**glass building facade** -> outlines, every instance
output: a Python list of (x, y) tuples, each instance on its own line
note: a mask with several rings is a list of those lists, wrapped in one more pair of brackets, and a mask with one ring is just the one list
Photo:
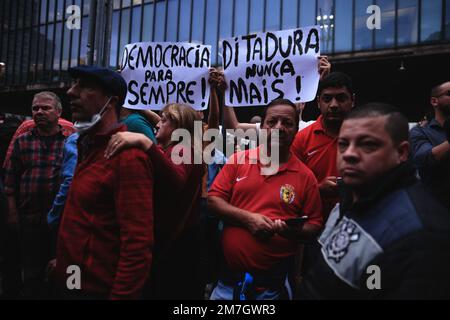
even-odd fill
[[(353, 53), (450, 43), (450, 0), (169, 0), (113, 0), (112, 27), (109, 52), (109, 67), (118, 68), (123, 48), (128, 43), (143, 41), (182, 41), (204, 43), (212, 46), (212, 65), (221, 64), (220, 49), (221, 40), (232, 36), (315, 25), (319, 25), (322, 31), (322, 53), (333, 56), (344, 53)], [(37, 84), (65, 83), (67, 79), (67, 69), (71, 66), (87, 63), (91, 0), (0, 0), (0, 59), (6, 70), (0, 81), (0, 85), (9, 90)], [(367, 10), (373, 4), (381, 9), (381, 29), (368, 29), (367, 22), (372, 13)], [(73, 14), (66, 9), (71, 5), (79, 6), (81, 15), (80, 29), (67, 28), (67, 20)]]

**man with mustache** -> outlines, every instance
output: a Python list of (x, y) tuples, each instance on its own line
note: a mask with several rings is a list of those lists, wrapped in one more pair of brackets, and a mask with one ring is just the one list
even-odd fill
[[(216, 178), (208, 194), (208, 204), (211, 211), (224, 220), (225, 224), (222, 236), (222, 246), (225, 262), (219, 276), (219, 281), (211, 296), (212, 300), (242, 300), (241, 293), (248, 299), (266, 300), (277, 299), (286, 299), (285, 282), (286, 276), (292, 271), (293, 259), (301, 242), (315, 239), (322, 226), (320, 199), (317, 182), (312, 173), (290, 150), (291, 144), (298, 129), (299, 116), (293, 103), (285, 99), (278, 99), (269, 103), (262, 116), (262, 129), (267, 130), (268, 141), (261, 141), (259, 148), (235, 153), (227, 162)], [(279, 168), (268, 172), (265, 161), (268, 156), (275, 160), (277, 154)], [(308, 216), (304, 226), (298, 221), (301, 216)], [(279, 140), (270, 138), (278, 134)], [(293, 225), (291, 219), (298, 223)]]
[(292, 145), (292, 150), (295, 155), (306, 164), (316, 177), (318, 182), (322, 200), (322, 211), (325, 221), (331, 210), (337, 202), (337, 186), (336, 182), (338, 175), (336, 167), (337, 137), (344, 118), (350, 112), (354, 105), (355, 98), (351, 79), (346, 74), (339, 72), (332, 72), (319, 83), (317, 101), (321, 114), (315, 123), (304, 129), (298, 132)]
[(339, 185), (341, 202), (333, 209), (318, 241), (317, 258), (302, 281), (299, 299), (448, 299), (450, 295), (450, 216), (445, 209), (431, 194), (423, 183), (417, 180), (415, 169), (409, 161), (408, 120), (394, 107), (376, 102), (353, 109), (341, 126), (338, 141), (337, 162), (342, 181)]
[(431, 91), (430, 102), (433, 107), (435, 117), (426, 126), (416, 126), (411, 130), (410, 135), (413, 159), (416, 166), (418, 168), (421, 179), (428, 185), (443, 204), (450, 210), (450, 198), (448, 192), (450, 185), (450, 142), (450, 80), (435, 86)]
[(45, 298), (46, 294), (45, 276), (46, 266), (50, 259), (50, 235), (46, 215), (52, 204), (53, 199), (59, 187), (59, 174), (62, 162), (63, 148), (65, 137), (58, 122), (62, 109), (61, 102), (58, 96), (51, 92), (46, 91), (38, 93), (34, 96), (31, 109), (35, 128), (17, 137), (15, 141), (10, 160), (7, 164), (5, 174), (5, 192), (7, 196), (9, 209), (7, 221), (9, 225), (18, 227), (22, 259), (23, 296), (28, 299)]

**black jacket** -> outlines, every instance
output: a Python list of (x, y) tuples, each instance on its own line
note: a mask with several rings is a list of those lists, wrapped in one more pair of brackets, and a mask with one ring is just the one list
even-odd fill
[(415, 170), (408, 162), (399, 166), (376, 181), (355, 204), (351, 201), (351, 190), (342, 185), (341, 204), (334, 209), (319, 240), (320, 245), (318, 257), (304, 278), (300, 288), (300, 299), (407, 299), (450, 298), (450, 215), (444, 207), (440, 205), (423, 184), (415, 180)]

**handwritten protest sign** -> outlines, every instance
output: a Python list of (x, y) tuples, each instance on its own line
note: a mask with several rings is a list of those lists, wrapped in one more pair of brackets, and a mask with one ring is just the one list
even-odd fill
[(248, 106), (265, 105), (276, 98), (285, 98), (295, 102), (305, 102), (313, 100), (316, 94), (319, 78), (317, 58), (320, 54), (319, 29), (315, 27), (303, 28), (247, 35), (224, 40), (222, 44), (224, 74), (228, 85), (225, 94), (225, 104), (231, 106)]
[(210, 56), (211, 46), (187, 43), (155, 42), (144, 42), (126, 45), (123, 54), (121, 74), (127, 82), (128, 91), (124, 106), (131, 109), (152, 109), (161, 110), (166, 104), (175, 102), (188, 104), (199, 111), (207, 108), (210, 91), (208, 80), (208, 75), (210, 64)]

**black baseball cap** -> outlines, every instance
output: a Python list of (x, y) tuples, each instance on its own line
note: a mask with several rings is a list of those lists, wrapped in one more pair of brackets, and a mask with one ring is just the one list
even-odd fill
[(99, 82), (97, 83), (109, 94), (114, 95), (119, 97), (119, 104), (122, 106), (125, 100), (127, 93), (127, 86), (126, 82), (120, 74), (107, 68), (100, 67), (96, 66), (84, 65), (75, 67), (71, 68), (70, 67), (68, 71), (71, 77), (74, 78), (87, 77)]

